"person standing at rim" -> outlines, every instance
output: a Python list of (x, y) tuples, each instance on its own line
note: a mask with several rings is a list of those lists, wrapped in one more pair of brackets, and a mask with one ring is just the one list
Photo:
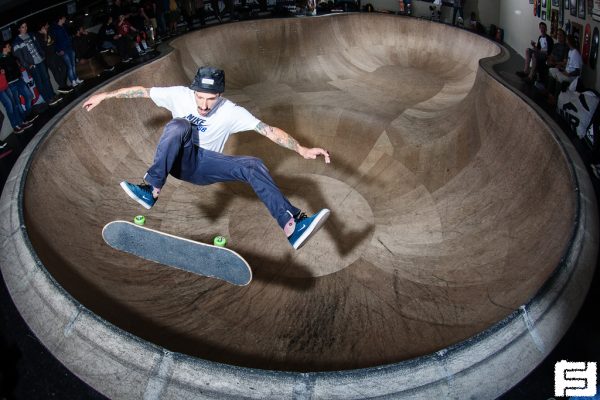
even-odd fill
[(154, 160), (144, 177), (144, 182), (138, 186), (123, 180), (121, 187), (133, 199), (149, 210), (154, 205), (169, 174), (181, 180), (200, 185), (231, 181), (240, 181), (249, 183), (283, 230), (292, 246), (298, 250), (324, 224), (330, 213), (330, 209), (323, 209), (309, 217), (289, 202), (274, 182), (262, 160), (254, 157), (224, 155), (222, 151), (229, 136), (238, 132), (254, 130), (281, 146), (294, 151), (306, 159), (315, 159), (322, 155), (326, 163), (330, 163), (329, 152), (321, 148), (307, 148), (300, 145), (296, 140), (283, 130), (263, 123), (242, 107), (221, 96), (225, 88), (225, 76), (223, 70), (212, 67), (199, 67), (191, 86), (157, 87), (147, 88), (139, 86), (128, 87), (93, 95), (83, 103), (83, 108), (90, 111), (107, 98), (150, 98), (158, 106), (171, 111), (173, 119), (165, 126), (157, 148)]

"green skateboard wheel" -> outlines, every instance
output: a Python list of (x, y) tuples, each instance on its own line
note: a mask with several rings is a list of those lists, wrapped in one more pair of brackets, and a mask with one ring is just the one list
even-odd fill
[(225, 246), (227, 242), (226, 238), (223, 236), (216, 236), (213, 242), (215, 246), (224, 247), (226, 247)]
[(146, 220), (144, 216), (142, 215), (138, 215), (134, 217), (134, 223), (138, 225), (144, 225)]

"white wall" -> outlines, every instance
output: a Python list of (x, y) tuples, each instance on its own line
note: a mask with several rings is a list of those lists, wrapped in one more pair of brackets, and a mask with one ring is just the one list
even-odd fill
[[(482, 24), (487, 28), (492, 24), (498, 25), (499, 21), (499, 0), (463, 0), (464, 6), (464, 16), (465, 22), (469, 17), (473, 10)], [(376, 10), (387, 10), (395, 12), (399, 11), (399, 0), (362, 0), (362, 4), (371, 3)], [(429, 7), (433, 3), (430, 1), (413, 0), (412, 4), (413, 16), (418, 17), (429, 17), (431, 13)], [(451, 23), (453, 11), (451, 6), (443, 6), (441, 18), (443, 23)]]

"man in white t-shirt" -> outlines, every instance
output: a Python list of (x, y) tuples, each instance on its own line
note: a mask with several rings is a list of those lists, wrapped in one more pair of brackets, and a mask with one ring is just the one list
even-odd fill
[(583, 61), (581, 55), (577, 49), (575, 37), (572, 35), (567, 35), (567, 44), (569, 48), (566, 65), (564, 67), (556, 68), (549, 68), (549, 75), (560, 83), (573, 81), (576, 77), (580, 75), (583, 65)]
[(146, 88), (139, 86), (129, 87), (93, 95), (82, 106), (89, 111), (105, 99), (114, 98), (150, 98), (158, 106), (170, 110), (173, 118), (165, 127), (157, 148), (154, 161), (144, 177), (144, 183), (138, 186), (125, 181), (120, 184), (129, 196), (148, 209), (154, 205), (169, 174), (179, 179), (199, 185), (206, 185), (218, 182), (241, 181), (250, 184), (282, 229), (295, 249), (300, 248), (324, 223), (331, 212), (326, 208), (309, 217), (289, 202), (276, 185), (262, 161), (254, 157), (224, 155), (222, 151), (229, 136), (237, 132), (254, 130), (281, 146), (297, 152), (306, 159), (315, 159), (322, 155), (326, 163), (330, 162), (329, 152), (321, 148), (305, 148), (283, 130), (263, 123), (246, 110), (221, 96), (225, 88), (224, 71), (211, 67), (200, 67), (190, 87), (183, 86)]
[(547, 84), (547, 100), (552, 106), (556, 104), (558, 94), (560, 92), (564, 82), (571, 82), (581, 74), (583, 63), (582, 57), (577, 48), (577, 41), (574, 35), (568, 35), (566, 41), (569, 49), (566, 63), (565, 65), (549, 69), (549, 78)]

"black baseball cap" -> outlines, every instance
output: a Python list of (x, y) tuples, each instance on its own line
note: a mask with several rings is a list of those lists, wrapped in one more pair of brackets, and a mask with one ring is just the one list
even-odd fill
[(225, 84), (224, 71), (213, 67), (203, 66), (198, 69), (193, 81), (189, 87), (191, 90), (212, 93), (220, 93), (224, 92)]

